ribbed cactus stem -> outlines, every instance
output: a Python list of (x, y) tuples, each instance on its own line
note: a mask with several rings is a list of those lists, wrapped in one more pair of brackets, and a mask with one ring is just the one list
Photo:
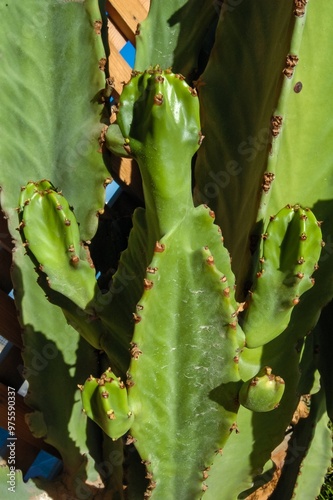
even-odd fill
[[(143, 73), (136, 72), (129, 83), (124, 87), (117, 120), (124, 137), (124, 148), (126, 152), (131, 154), (138, 162), (142, 176), (146, 207), (146, 212), (150, 227), (155, 228), (157, 240), (171, 230), (185, 215), (193, 206), (191, 190), (191, 160), (201, 141), (199, 114), (199, 104), (196, 91), (187, 85), (183, 76), (172, 74), (170, 70), (162, 71), (158, 66)], [(113, 131), (111, 126), (107, 134), (112, 135)]]
[[(168, 164), (161, 158), (157, 169), (155, 162), (146, 161), (145, 166), (147, 170), (142, 166), (142, 162), (138, 160), (142, 175), (147, 217), (153, 222), (151, 229), (155, 228), (157, 239), (171, 230), (177, 220), (180, 222), (184, 217), (189, 209), (193, 208), (192, 196), (189, 188), (190, 184), (190, 174), (189, 163), (187, 159), (183, 161), (186, 166), (184, 169), (182, 182), (175, 174), (170, 173), (170, 177), (166, 179), (170, 187), (165, 193), (161, 193), (157, 186), (160, 186), (155, 181), (155, 175), (159, 176), (159, 171), (164, 172), (168, 172)], [(180, 163), (180, 172), (182, 169), (182, 163)], [(156, 174), (151, 176), (151, 170)], [(183, 189), (185, 185), (188, 189)]]

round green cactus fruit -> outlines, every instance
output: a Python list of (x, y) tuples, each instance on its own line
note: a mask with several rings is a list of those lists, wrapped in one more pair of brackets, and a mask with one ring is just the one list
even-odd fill
[(264, 367), (255, 377), (248, 381), (243, 383), (239, 393), (239, 402), (246, 408), (252, 411), (259, 412), (267, 412), (277, 408), (282, 398), (284, 392), (285, 386), (284, 380), (281, 377), (273, 375), (271, 367)]
[(84, 413), (103, 429), (104, 432), (114, 440), (118, 439), (126, 433), (130, 428), (134, 417), (128, 405), (127, 391), (125, 385), (109, 368), (100, 378), (89, 377), (83, 386), (80, 386), (83, 409)]

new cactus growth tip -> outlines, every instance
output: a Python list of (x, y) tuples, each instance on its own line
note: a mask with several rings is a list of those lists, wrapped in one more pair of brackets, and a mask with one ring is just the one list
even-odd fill
[(101, 427), (111, 438), (115, 440), (124, 435), (130, 429), (133, 418), (132, 412), (129, 410), (126, 391), (124, 383), (119, 380), (110, 368), (97, 379), (91, 376), (87, 379), (84, 386), (78, 386), (82, 393), (82, 399), (83, 411)]
[(37, 266), (37, 271), (46, 274), (46, 278), (50, 287), (72, 300), (78, 307), (85, 309), (90, 303), (94, 296), (96, 283), (94, 265), (89, 257), (88, 248), (81, 243), (78, 225), (73, 212), (64, 196), (46, 179), (39, 182), (30, 182), (22, 188), (19, 204), (19, 227), (26, 250), (33, 258)]
[(322, 248), (322, 236), (320, 226), (311, 210), (302, 208), (298, 205), (292, 206), (288, 205), (272, 217), (262, 237), (258, 266), (255, 280), (250, 293), (246, 310), (242, 323), (246, 338), (247, 347), (252, 348), (261, 346), (272, 340), (286, 329), (289, 323), (293, 308), (299, 303), (301, 295), (312, 287), (315, 281), (312, 275), (318, 267), (318, 262)]

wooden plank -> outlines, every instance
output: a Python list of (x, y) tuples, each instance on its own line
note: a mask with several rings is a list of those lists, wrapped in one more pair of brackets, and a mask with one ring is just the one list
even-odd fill
[(126, 37), (119, 31), (117, 27), (112, 20), (109, 17), (108, 22), (108, 33), (109, 43), (111, 43), (114, 48), (119, 52), (120, 52), (127, 42), (128, 41)]
[(137, 25), (144, 20), (147, 14), (147, 10), (139, 0), (128, 0), (125, 2), (122, 0), (108, 0), (106, 7), (107, 11), (112, 20), (117, 26), (119, 29), (132, 44), (135, 45), (135, 33), (137, 29)]
[(126, 158), (121, 158), (114, 156), (111, 159), (110, 166), (113, 178), (120, 183), (125, 190), (129, 193), (135, 196), (138, 200), (143, 201), (143, 193), (141, 177), (137, 163), (134, 160)]
[(150, 5), (150, 0), (140, 0), (140, 2), (146, 11), (147, 12), (149, 11)]
[[(17, 439), (21, 439), (30, 445), (48, 452), (54, 456), (60, 458), (58, 451), (54, 448), (46, 443), (41, 439), (33, 437), (25, 421), (25, 414), (33, 412), (24, 402), (23, 397), (16, 393), (15, 400), (15, 435)], [(8, 427), (8, 387), (5, 385), (0, 383), (0, 426), (6, 430)]]
[(109, 71), (110, 77), (114, 79), (114, 83), (113, 83), (115, 91), (118, 97), (122, 91), (123, 87), (123, 83), (129, 81), (131, 74), (131, 68), (121, 55), (120, 55), (118, 51), (112, 43), (113, 42), (109, 42), (110, 47), (109, 64)]
[(6, 293), (1, 290), (0, 291), (0, 335), (4, 337), (15, 345), (21, 349), (23, 346), (22, 337), (22, 333), (20, 325), (17, 317), (17, 313), (15, 305), (14, 300), (9, 297)]

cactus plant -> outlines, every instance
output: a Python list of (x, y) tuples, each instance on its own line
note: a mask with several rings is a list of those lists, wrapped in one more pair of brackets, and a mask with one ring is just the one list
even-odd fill
[[(310, 394), (310, 415), (295, 425), (274, 495), (280, 499), (318, 495), (332, 453), (327, 421), (332, 415), (329, 320), (331, 307), (321, 310), (333, 297), (330, 243), (332, 209), (330, 193), (330, 142), (317, 124), (330, 124), (330, 110), (320, 101), (331, 92), (331, 73), (326, 69), (324, 51), (314, 51), (313, 32), (323, 46), (331, 47), (330, 6), (320, 1), (266, 0), (201, 4), (198, 0), (152, 0), (149, 16), (138, 29), (135, 69), (120, 98), (116, 120), (101, 137), (103, 156), (99, 152), (98, 138), (110, 109), (102, 92), (108, 73), (102, 43), (104, 4), (91, 2), (44, 2), (36, 39), (29, 36), (29, 28), (35, 25), (36, 0), (28, 0), (23, 6), (4, 4), (0, 7), (9, 35), (2, 43), (17, 63), (14, 67), (6, 58), (7, 70), (0, 77), (4, 94), (16, 95), (12, 102), (2, 97), (1, 200), (15, 243), (13, 278), (25, 343), (24, 357), (30, 390), (27, 400), (34, 412), (27, 418), (32, 431), (60, 450), (65, 468), (57, 483), (37, 480), (18, 486), (22, 498), (41, 491), (58, 491), (76, 498), (168, 498), (225, 500), (248, 497), (277, 477), (273, 451), (283, 440), (301, 395)], [(97, 227), (96, 211), (101, 213), (111, 154), (135, 158), (141, 171), (145, 205), (134, 213), (131, 233), (108, 290), (100, 291), (88, 247)], [(55, 353), (41, 373), (33, 372), (33, 356), (51, 349)], [(20, 40), (27, 39), (23, 49), (13, 34), (14, 18), (24, 10)], [(15, 69), (18, 64), (24, 68), (26, 96), (22, 96)], [(8, 123), (21, 131), (21, 143), (6, 132)], [(56, 393), (60, 379), (66, 388), (66, 397)], [(112, 473), (103, 475), (103, 463), (112, 463)], [(80, 154), (81, 137), (90, 146)], [(44, 114), (35, 109), (42, 95)], [(45, 38), (45, 51), (40, 51), (40, 37)], [(24, 158), (28, 168), (21, 170), (19, 159)], [(86, 52), (76, 43), (83, 38)], [(75, 64), (82, 68), (80, 72), (70, 71)], [(67, 51), (66, 66), (60, 56)], [(113, 467), (114, 452), (120, 458)]]

